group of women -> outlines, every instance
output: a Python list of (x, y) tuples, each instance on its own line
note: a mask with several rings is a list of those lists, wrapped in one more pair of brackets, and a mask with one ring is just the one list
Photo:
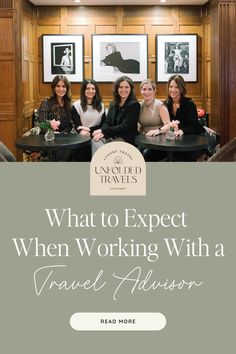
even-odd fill
[[(81, 86), (80, 93), (80, 100), (75, 101), (72, 106), (70, 84), (66, 76), (56, 75), (51, 84), (52, 93), (51, 97), (43, 101), (40, 106), (38, 112), (38, 116), (39, 122), (55, 119), (60, 121), (59, 132), (64, 133), (68, 133), (73, 129), (79, 134), (91, 137), (91, 149), (87, 149), (78, 151), (72, 156), (63, 156), (61, 160), (84, 161), (89, 161), (93, 153), (101, 146), (106, 143), (116, 140), (122, 140), (135, 145), (135, 138), (140, 132), (149, 136), (155, 136), (160, 134), (167, 133), (171, 126), (171, 121), (179, 121), (178, 129), (175, 130), (176, 137), (185, 134), (201, 134), (204, 130), (198, 122), (198, 118), (196, 106), (192, 100), (186, 96), (186, 86), (183, 77), (179, 75), (174, 75), (169, 78), (167, 85), (168, 98), (163, 102), (155, 98), (156, 90), (155, 83), (149, 79), (144, 80), (140, 86), (141, 93), (143, 100), (140, 104), (135, 95), (133, 81), (127, 76), (122, 76), (115, 81), (113, 87), (113, 100), (110, 104), (107, 115), (97, 83), (92, 79), (84, 80)], [(143, 153), (147, 161), (152, 161), (153, 157), (150, 151), (145, 150)], [(155, 156), (155, 161), (164, 157), (162, 156)]]

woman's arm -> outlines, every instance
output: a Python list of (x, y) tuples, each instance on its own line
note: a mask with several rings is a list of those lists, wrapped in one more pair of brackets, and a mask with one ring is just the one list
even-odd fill
[(182, 129), (183, 133), (186, 134), (202, 134), (200, 133), (204, 132), (204, 128), (199, 124), (198, 119), (197, 109), (195, 103), (190, 99), (186, 104), (184, 113), (185, 121), (180, 125), (180, 129)]
[(47, 120), (51, 120), (52, 116), (52, 111), (51, 106), (48, 99), (46, 99), (42, 101), (38, 110), (38, 119), (39, 123), (45, 122)]
[(77, 132), (77, 129), (80, 125), (81, 127), (81, 118), (78, 112), (74, 106), (72, 106), (72, 110), (71, 112), (72, 116), (72, 120), (74, 124), (76, 130)]
[(160, 128), (160, 133), (164, 133), (164, 134), (168, 131), (170, 127), (169, 125), (170, 121), (170, 117), (169, 112), (166, 106), (163, 104), (162, 106), (161, 104), (160, 111), (160, 117), (163, 124), (163, 127)]
[(103, 65), (111, 66), (113, 65), (112, 62), (112, 58), (113, 54), (111, 54), (107, 55), (104, 59), (102, 59), (100, 63)]
[(72, 112), (71, 110), (72, 120), (75, 127), (75, 130), (79, 133), (81, 133), (81, 135), (89, 135), (87, 134), (83, 134), (83, 131), (88, 132), (90, 132), (90, 128), (83, 126), (82, 125), (81, 118), (78, 112), (74, 106), (72, 106)]

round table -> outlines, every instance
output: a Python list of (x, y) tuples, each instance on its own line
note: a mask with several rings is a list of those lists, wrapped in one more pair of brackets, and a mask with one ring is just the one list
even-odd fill
[(179, 152), (202, 151), (210, 147), (214, 144), (214, 140), (209, 134), (201, 135), (182, 135), (181, 137), (177, 137), (173, 140), (166, 139), (166, 134), (161, 134), (157, 136), (153, 137), (146, 136), (145, 134), (141, 134), (135, 137), (135, 142), (139, 147), (146, 148), (153, 150), (163, 151), (167, 152), (167, 161), (174, 161), (173, 155), (175, 152)]
[(21, 150), (34, 151), (47, 151), (52, 152), (52, 157), (55, 162), (55, 152), (60, 151), (73, 150), (82, 148), (90, 144), (91, 138), (87, 136), (83, 136), (79, 134), (67, 133), (69, 134), (55, 134), (55, 139), (52, 141), (46, 141), (43, 134), (38, 135), (34, 135), (24, 136), (17, 139), (15, 143), (16, 148)]

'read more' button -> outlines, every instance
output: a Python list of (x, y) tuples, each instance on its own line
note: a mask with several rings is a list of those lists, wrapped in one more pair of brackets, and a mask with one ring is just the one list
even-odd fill
[(166, 320), (165, 316), (161, 313), (120, 313), (103, 313), (99, 312), (95, 313), (90, 312), (86, 313), (75, 313), (71, 316), (70, 320), (70, 324), (73, 329), (79, 331), (158, 331), (163, 329), (166, 324)]

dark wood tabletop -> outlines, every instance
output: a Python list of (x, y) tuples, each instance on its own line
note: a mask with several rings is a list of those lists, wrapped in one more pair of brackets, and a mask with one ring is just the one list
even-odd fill
[(155, 137), (151, 137), (141, 134), (136, 137), (135, 142), (139, 147), (143, 148), (147, 148), (153, 150), (165, 151), (167, 155), (165, 161), (175, 161), (175, 153), (182, 152), (184, 153), (202, 151), (211, 147), (214, 145), (214, 140), (209, 134), (201, 135), (182, 135), (181, 137), (177, 137), (173, 140), (169, 140), (166, 138), (166, 134), (161, 134)]
[(173, 140), (167, 140), (165, 134), (161, 134), (157, 136), (153, 137), (149, 137), (144, 134), (141, 134), (136, 137), (135, 142), (138, 146), (151, 149), (163, 151), (179, 152), (179, 151), (183, 152), (192, 151), (198, 151), (203, 150), (209, 147), (213, 143), (213, 139), (209, 134), (201, 135), (182, 135), (181, 137), (177, 137)]
[(32, 135), (21, 137), (17, 139), (15, 144), (16, 148), (21, 150), (38, 151), (58, 151), (79, 149), (85, 146), (89, 145), (91, 138), (86, 136), (82, 136), (79, 134), (67, 133), (69, 134), (55, 134), (55, 140), (51, 141), (46, 141), (44, 138), (44, 134), (36, 135)]

